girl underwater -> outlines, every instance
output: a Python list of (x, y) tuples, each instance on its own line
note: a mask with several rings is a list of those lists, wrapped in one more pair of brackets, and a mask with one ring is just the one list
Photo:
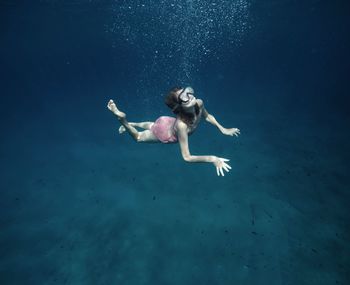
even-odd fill
[[(131, 135), (136, 142), (157, 143), (179, 143), (183, 159), (187, 162), (209, 162), (215, 165), (218, 176), (224, 176), (224, 170), (228, 172), (231, 168), (226, 162), (230, 160), (212, 155), (207, 155), (199, 156), (190, 154), (188, 143), (188, 138), (196, 129), (202, 117), (208, 122), (217, 127), (225, 135), (233, 136), (234, 135), (238, 137), (241, 131), (237, 128), (225, 128), (216, 121), (215, 117), (207, 112), (201, 99), (197, 99), (194, 95), (194, 90), (190, 87), (183, 88), (175, 87), (168, 94), (165, 98), (165, 103), (172, 111), (176, 116), (176, 118), (168, 116), (161, 116), (154, 122), (128, 122), (126, 119), (126, 114), (119, 110), (113, 100), (109, 101), (107, 107), (118, 119), (121, 124), (119, 131), (120, 134), (126, 131)], [(136, 127), (144, 129), (144, 131), (137, 131)]]

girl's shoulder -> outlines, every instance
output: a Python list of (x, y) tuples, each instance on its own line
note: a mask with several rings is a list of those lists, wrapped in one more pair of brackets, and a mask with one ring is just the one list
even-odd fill
[(203, 100), (199, 99), (196, 99), (196, 103), (200, 106), (198, 107), (202, 107), (204, 105)]
[(182, 120), (180, 116), (179, 115), (176, 119), (175, 123), (174, 124), (176, 127), (176, 129), (183, 128), (187, 127), (187, 124)]
[(177, 117), (174, 123), (173, 128), (175, 133), (176, 133), (180, 130), (186, 130), (187, 132), (188, 128), (188, 125), (182, 120), (180, 116), (177, 116)]

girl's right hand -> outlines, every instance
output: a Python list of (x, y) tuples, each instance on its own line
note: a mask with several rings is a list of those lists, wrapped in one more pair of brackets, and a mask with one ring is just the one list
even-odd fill
[(220, 177), (220, 173), (223, 177), (224, 176), (224, 172), (223, 169), (228, 172), (230, 171), (228, 170), (232, 168), (224, 161), (229, 161), (229, 159), (222, 158), (218, 157), (217, 156), (214, 162), (213, 162), (216, 167), (218, 177), (219, 175)]

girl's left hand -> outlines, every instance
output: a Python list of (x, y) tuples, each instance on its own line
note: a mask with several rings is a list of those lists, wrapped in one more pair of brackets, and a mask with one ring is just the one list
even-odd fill
[(237, 128), (232, 128), (228, 129), (224, 128), (222, 131), (223, 134), (233, 136), (234, 134), (237, 138), (240, 133), (240, 130)]

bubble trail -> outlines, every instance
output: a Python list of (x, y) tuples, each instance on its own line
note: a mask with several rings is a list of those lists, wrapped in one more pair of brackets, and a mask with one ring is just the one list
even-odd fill
[[(115, 2), (112, 6), (112, 18), (111, 23), (106, 24), (106, 31), (112, 33), (116, 43), (122, 41), (134, 47), (141, 53), (143, 58), (147, 59), (152, 58), (152, 62), (146, 68), (148, 74), (161, 70), (167, 70), (170, 66), (174, 66), (174, 61), (178, 62), (177, 77), (183, 81), (189, 80), (196, 71), (196, 65), (209, 57), (220, 58), (222, 49), (227, 51), (227, 47), (240, 45), (249, 28), (249, 12), (250, 4), (248, 0), (226, 0), (214, 1), (192, 0), (163, 0), (159, 1), (151, 0), (141, 0), (131, 1), (126, 0)], [(169, 69), (169, 76), (175, 76)]]

